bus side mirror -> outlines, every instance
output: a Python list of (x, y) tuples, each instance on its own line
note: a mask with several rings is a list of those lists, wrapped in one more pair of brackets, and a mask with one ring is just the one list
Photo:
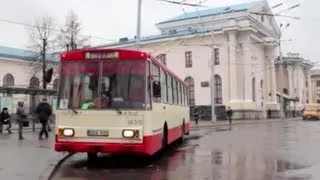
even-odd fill
[(152, 85), (153, 89), (153, 97), (157, 97), (155, 98), (161, 97), (161, 89), (160, 82), (158, 81), (153, 81)]

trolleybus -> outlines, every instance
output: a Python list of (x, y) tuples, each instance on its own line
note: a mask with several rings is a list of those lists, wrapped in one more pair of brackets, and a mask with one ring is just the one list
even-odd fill
[(146, 53), (138, 51), (119, 49), (86, 49), (61, 54), (61, 64), (58, 97), (58, 107), (56, 112), (55, 141), (55, 150), (59, 152), (81, 152), (88, 153), (88, 159), (96, 158), (98, 153), (135, 154), (152, 155), (176, 140), (182, 139), (184, 135), (189, 133), (190, 129), (189, 120), (188, 93), (188, 85), (158, 60)]

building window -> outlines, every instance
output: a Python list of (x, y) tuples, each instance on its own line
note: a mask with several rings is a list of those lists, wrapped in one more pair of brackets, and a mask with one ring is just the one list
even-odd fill
[(30, 88), (34, 88), (38, 89), (40, 86), (40, 82), (38, 78), (36, 77), (32, 77), (30, 80), (29, 86)]
[(219, 48), (215, 48), (214, 51), (214, 63), (215, 65), (219, 65), (220, 63), (220, 53)]
[(255, 102), (256, 100), (256, 81), (254, 77), (252, 80), (252, 101)]
[(308, 81), (306, 81), (305, 84), (306, 87), (308, 87)]
[(3, 85), (4, 87), (9, 86), (14, 86), (14, 77), (10, 74), (6, 74), (3, 79)]
[(156, 58), (165, 65), (167, 65), (166, 56), (166, 54), (159, 54)]
[(194, 79), (191, 77), (187, 77), (185, 80), (186, 84), (187, 82), (189, 86), (188, 98), (189, 102), (188, 104), (192, 106), (193, 105), (195, 105), (195, 94)]
[(214, 77), (215, 93), (215, 103), (218, 104), (222, 104), (222, 81), (220, 76), (219, 75), (215, 75)]
[(192, 52), (191, 51), (187, 51), (186, 53), (185, 51), (185, 67), (187, 68), (191, 68), (193, 64), (192, 63)]
[(317, 103), (320, 103), (320, 100), (317, 100)]
[(319, 87), (320, 87), (320, 81), (318, 81), (320, 80), (316, 81), (316, 86)]

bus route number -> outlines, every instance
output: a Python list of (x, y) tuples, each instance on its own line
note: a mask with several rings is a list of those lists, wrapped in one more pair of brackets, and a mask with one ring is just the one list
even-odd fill
[(142, 125), (142, 120), (128, 120), (128, 125)]

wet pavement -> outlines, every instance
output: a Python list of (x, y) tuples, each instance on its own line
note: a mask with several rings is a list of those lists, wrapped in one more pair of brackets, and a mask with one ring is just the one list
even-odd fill
[(60, 154), (54, 152), (53, 147), (53, 134), (50, 134), (50, 139), (46, 140), (38, 141), (38, 132), (25, 132), (23, 141), (18, 141), (18, 136), (15, 130), (14, 133), (10, 135), (6, 133), (0, 135), (0, 179), (17, 180), (35, 180), (40, 178), (45, 173), (52, 162), (56, 162), (56, 160), (60, 158)]
[(164, 152), (159, 154), (152, 158), (104, 155), (94, 163), (89, 163), (86, 158), (86, 154), (76, 154), (64, 163), (57, 173), (54, 179), (59, 179), (82, 180), (86, 179), (95, 180), (111, 180), (115, 179), (120, 180), (132, 179), (147, 180), (203, 180), (268, 180), (311, 179), (320, 180), (320, 157), (319, 153), (320, 147), (320, 122), (304, 121), (282, 121), (282, 122), (259, 124), (249, 124), (238, 126), (219, 126), (210, 128), (194, 130), (183, 144), (176, 144)]

